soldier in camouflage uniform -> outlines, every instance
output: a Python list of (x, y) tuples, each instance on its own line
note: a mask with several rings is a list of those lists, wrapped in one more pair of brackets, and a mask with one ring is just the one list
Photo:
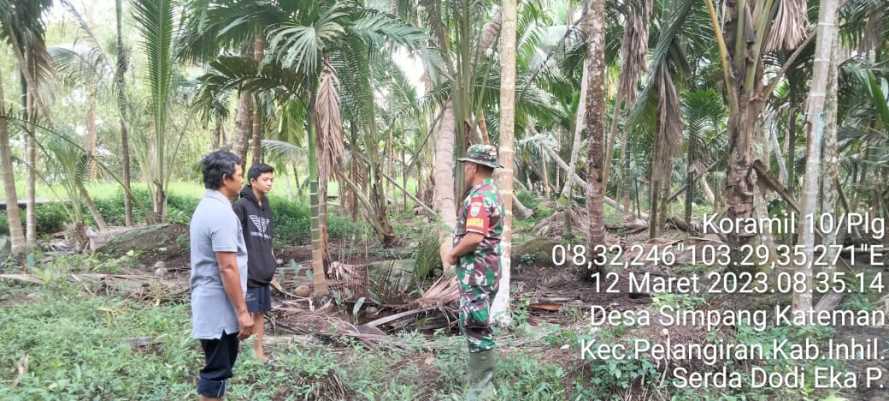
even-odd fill
[(494, 168), (502, 167), (497, 162), (497, 150), (491, 145), (473, 145), (468, 149), (466, 158), (457, 159), (463, 162), (465, 186), (471, 187), (463, 202), (460, 210), (452, 248), (449, 253), (447, 262), (455, 267), (460, 286), (459, 324), (461, 331), (467, 340), (470, 354), (467, 400), (490, 399), (494, 396), (492, 382), (496, 351), (490, 321), (490, 308), (499, 285), (502, 226), (502, 208), (493, 177)]

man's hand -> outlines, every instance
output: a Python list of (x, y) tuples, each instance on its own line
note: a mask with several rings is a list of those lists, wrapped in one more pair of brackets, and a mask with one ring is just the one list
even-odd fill
[(447, 253), (445, 261), (447, 265), (449, 265), (453, 266), (458, 264), (459, 260), (459, 256), (455, 255), (452, 248), (452, 250)]
[(446, 255), (444, 262), (450, 265), (458, 265), (460, 256), (473, 252), (484, 239), (484, 235), (473, 232), (467, 232), (461, 239)]
[(239, 340), (244, 340), (252, 335), (254, 330), (254, 321), (250, 313), (245, 310), (245, 311), (239, 313), (238, 316), (239, 331), (238, 336)]
[(254, 324), (253, 319), (248, 310), (245, 302), (244, 293), (240, 285), (240, 276), (237, 261), (237, 257), (235, 252), (216, 252), (217, 261), (221, 278), (225, 292), (232, 306), (233, 306), (238, 319), (239, 331), (238, 337), (242, 340), (247, 338), (253, 334), (253, 328)]

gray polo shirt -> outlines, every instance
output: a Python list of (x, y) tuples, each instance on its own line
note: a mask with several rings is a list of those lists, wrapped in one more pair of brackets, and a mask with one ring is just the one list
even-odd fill
[(229, 334), (239, 331), (237, 315), (224, 290), (215, 252), (236, 252), (242, 291), (246, 292), (247, 272), (247, 253), (242, 231), (242, 227), (233, 211), (231, 201), (221, 193), (215, 190), (207, 190), (197, 207), (190, 222), (190, 236), (191, 276), (190, 280), (192, 320), (193, 327), (192, 336), (198, 339), (219, 339), (224, 333)]

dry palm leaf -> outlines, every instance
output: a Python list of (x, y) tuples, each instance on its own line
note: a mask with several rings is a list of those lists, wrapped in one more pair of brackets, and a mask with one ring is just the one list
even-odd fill
[(339, 168), (344, 153), (342, 120), (340, 110), (340, 101), (337, 87), (338, 80), (334, 70), (326, 60), (321, 74), (315, 106), (314, 115), (316, 127), (320, 182), (325, 182), (330, 179), (335, 179), (335, 175), (331, 173)]
[(655, 178), (667, 179), (672, 171), (672, 159), (681, 145), (683, 128), (682, 115), (679, 96), (671, 75), (663, 63), (658, 69), (658, 121), (656, 154), (654, 160), (659, 164), (655, 170), (660, 175)]
[(455, 302), (459, 299), (459, 286), (457, 282), (456, 276), (442, 276), (428, 289), (424, 293), (416, 302), (421, 305), (446, 305)]
[(781, 49), (786, 50), (791, 50), (795, 49), (806, 39), (808, 27), (807, 10), (807, 4), (806, 0), (781, 0), (779, 2), (777, 15), (776, 15), (769, 34), (766, 47), (768, 51)]
[(631, 0), (628, 5), (630, 10), (628, 14), (621, 47), (622, 65), (618, 90), (628, 104), (632, 104), (635, 100), (636, 88), (636, 83), (647, 66), (645, 59), (648, 48), (648, 41), (649, 31), (648, 27), (652, 8), (652, 0)]

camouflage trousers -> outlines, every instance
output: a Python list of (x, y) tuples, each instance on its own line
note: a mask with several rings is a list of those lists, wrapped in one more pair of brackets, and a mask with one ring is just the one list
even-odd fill
[(469, 352), (477, 352), (491, 350), (495, 347), (490, 321), (490, 308), (499, 286), (499, 264), (494, 266), (482, 265), (475, 263), (466, 263), (460, 262), (456, 269), (457, 276), (460, 286), (460, 297), (458, 322), (461, 332), (467, 340)]

